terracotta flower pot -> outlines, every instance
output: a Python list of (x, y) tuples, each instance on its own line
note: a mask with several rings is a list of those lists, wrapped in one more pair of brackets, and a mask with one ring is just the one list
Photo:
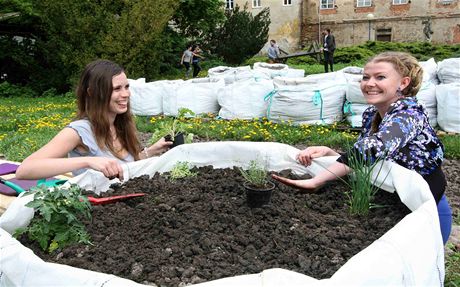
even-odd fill
[(169, 135), (167, 135), (164, 137), (166, 141), (172, 141), (173, 143), (173, 145), (171, 145), (171, 148), (173, 148), (177, 146), (185, 143), (185, 137), (183, 133), (182, 132), (175, 135), (174, 139)]
[(246, 190), (246, 197), (248, 206), (252, 208), (257, 208), (269, 204), (275, 185), (273, 182), (269, 182), (267, 187), (261, 188), (259, 188), (252, 186), (245, 182), (243, 185)]

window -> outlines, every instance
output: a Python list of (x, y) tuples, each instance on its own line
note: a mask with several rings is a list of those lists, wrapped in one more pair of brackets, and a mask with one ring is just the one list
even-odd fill
[(226, 3), (226, 9), (233, 9), (234, 7), (234, 1), (232, 0), (227, 0), (225, 1)]
[(406, 4), (408, 3), (408, 0), (393, 0), (393, 5)]
[(283, 5), (286, 6), (292, 5), (292, 0), (283, 0)]
[(357, 0), (357, 7), (370, 7), (372, 4), (372, 0)]
[(382, 41), (391, 42), (392, 36), (392, 29), (390, 28), (384, 28), (382, 29), (377, 29), (376, 32), (376, 41)]
[(252, 7), (255, 8), (261, 7), (261, 0), (253, 0), (252, 3)]
[(320, 9), (332, 9), (334, 8), (335, 0), (320, 0), (321, 2), (320, 1), (321, 5), (320, 3)]

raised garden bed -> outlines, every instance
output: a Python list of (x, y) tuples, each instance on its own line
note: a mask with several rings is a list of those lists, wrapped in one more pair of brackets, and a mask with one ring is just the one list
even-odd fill
[(387, 207), (372, 209), (368, 217), (351, 216), (347, 207), (346, 186), (339, 181), (324, 187), (318, 194), (304, 194), (283, 184), (274, 190), (270, 205), (253, 209), (247, 207), (241, 174), (235, 169), (214, 169), (210, 167), (197, 168), (198, 176), (172, 181), (164, 175), (157, 174), (151, 179), (147, 176), (132, 179), (120, 187), (115, 188), (115, 193), (128, 193), (145, 192), (146, 196), (121, 202), (93, 207), (92, 221), (86, 223), (94, 244), (90, 246), (78, 245), (50, 254), (42, 252), (37, 245), (22, 238), (22, 242), (44, 260), (115, 275), (146, 284), (156, 284), (160, 286), (177, 286), (182, 283), (196, 283), (231, 276), (260, 272), (265, 269), (279, 267), (299, 272), (318, 279), (330, 277), (354, 255), (362, 250), (400, 221), (409, 211), (399, 200), (398, 195), (381, 191), (377, 194), (375, 202)]

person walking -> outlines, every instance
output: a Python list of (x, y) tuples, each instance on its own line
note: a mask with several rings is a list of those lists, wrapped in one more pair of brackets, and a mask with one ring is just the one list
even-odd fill
[(315, 158), (325, 156), (339, 156), (338, 160), (328, 168), (311, 179), (303, 180), (293, 180), (272, 174), (273, 178), (285, 184), (309, 191), (314, 192), (328, 181), (337, 179), (351, 172), (348, 161), (351, 157), (364, 159), (364, 162), (375, 162), (382, 158), (392, 161), (408, 169), (419, 173), (428, 184), (437, 205), (440, 224), (440, 231), (445, 245), (451, 232), (452, 220), (452, 212), (445, 194), (447, 183), (441, 167), (443, 160), (444, 148), (435, 131), (429, 123), (425, 108), (419, 103), (415, 97), (421, 86), (423, 75), (423, 71), (417, 60), (408, 53), (398, 52), (384, 52), (370, 59), (364, 68), (363, 77), (360, 84), (361, 90), (370, 107), (363, 112), (363, 130), (352, 150), (342, 155), (327, 146), (313, 146), (299, 152), (297, 159), (302, 165), (309, 166)]
[(268, 62), (271, 63), (276, 63), (278, 58), (280, 54), (279, 46), (277, 45), (276, 41), (272, 39), (271, 41), (270, 39), (270, 45), (268, 49)]
[(199, 73), (202, 69), (200, 65), (200, 59), (204, 59), (204, 57), (199, 54), (202, 52), (202, 51), (198, 45), (194, 45), (192, 46), (192, 50), (193, 58), (192, 56), (193, 74), (193, 78), (197, 77)]
[(336, 48), (335, 37), (331, 33), (330, 29), (328, 28), (323, 31), (323, 46), (321, 49), (324, 55), (324, 64), (325, 72), (328, 73), (329, 71), (329, 65), (330, 67), (331, 72), (335, 71), (333, 69), (333, 65), (334, 61), (333, 58), (334, 52)]
[(190, 74), (191, 68), (191, 64), (193, 56), (192, 47), (192, 45), (189, 45), (185, 51), (183, 53), (180, 64), (184, 66), (186, 70), (185, 75), (185, 79), (188, 79)]

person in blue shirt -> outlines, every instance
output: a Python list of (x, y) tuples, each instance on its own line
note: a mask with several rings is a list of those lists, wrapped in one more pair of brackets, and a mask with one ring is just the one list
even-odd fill
[(271, 63), (276, 63), (280, 54), (279, 46), (277, 45), (276, 41), (272, 39), (271, 41), (270, 39), (270, 46), (269, 46), (267, 51), (268, 55), (268, 62)]
[(81, 75), (79, 84), (76, 91), (77, 99), (77, 119), (64, 128), (48, 143), (23, 161), (16, 172), (16, 179), (36, 179), (47, 178), (72, 171), (76, 176), (88, 169), (92, 169), (102, 172), (106, 177), (111, 178), (117, 177), (123, 180), (123, 171), (122, 164), (136, 160), (148, 158), (166, 151), (172, 143), (163, 139), (148, 147), (141, 149), (133, 117), (130, 110), (130, 95), (128, 79), (122, 67), (115, 63), (107, 60), (96, 60), (86, 66)]
[(311, 164), (314, 158), (332, 155), (340, 156), (336, 163), (323, 172), (309, 180), (293, 180), (274, 175), (273, 178), (283, 183), (314, 192), (327, 181), (336, 179), (349, 173), (350, 169), (347, 165), (349, 156), (360, 157), (369, 162), (374, 162), (381, 158), (385, 158), (422, 175), (429, 185), (430, 189), (437, 204), (443, 240), (445, 244), (450, 234), (452, 222), (452, 213), (446, 197), (444, 193), (447, 183), (441, 167), (444, 151), (443, 145), (430, 125), (424, 107), (418, 103), (415, 97), (421, 85), (423, 72), (416, 59), (409, 54), (400, 52), (384, 52), (372, 58), (365, 66), (361, 86), (362, 93), (371, 106), (363, 113), (363, 131), (349, 153), (340, 154), (328, 147), (322, 146), (309, 147), (298, 154), (298, 161), (307, 166)]

